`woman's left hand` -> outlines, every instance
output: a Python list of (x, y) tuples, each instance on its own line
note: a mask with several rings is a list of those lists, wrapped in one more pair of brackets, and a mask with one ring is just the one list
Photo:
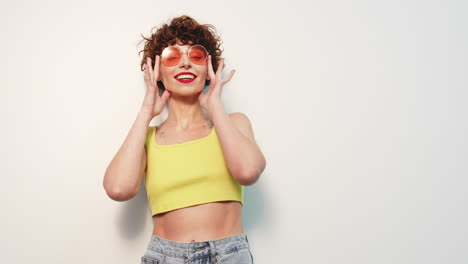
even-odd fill
[(209, 55), (208, 70), (208, 74), (210, 78), (210, 85), (208, 90), (206, 93), (200, 92), (198, 97), (201, 107), (205, 109), (210, 117), (212, 117), (212, 114), (219, 109), (222, 108), (221, 96), (222, 88), (226, 83), (230, 81), (236, 70), (231, 70), (228, 76), (224, 79), (222, 79), (222, 72), (225, 66), (224, 59), (221, 59), (216, 73), (214, 73), (211, 61), (211, 55)]

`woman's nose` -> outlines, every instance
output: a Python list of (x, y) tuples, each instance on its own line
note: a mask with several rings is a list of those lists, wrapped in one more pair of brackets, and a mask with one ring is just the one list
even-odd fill
[(181, 67), (188, 68), (189, 68), (191, 67), (191, 63), (187, 53), (185, 53), (187, 52), (183, 53), (181, 57), (180, 62)]

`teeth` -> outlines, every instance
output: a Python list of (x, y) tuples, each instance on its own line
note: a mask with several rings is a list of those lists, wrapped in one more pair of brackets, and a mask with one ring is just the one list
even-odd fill
[(178, 76), (177, 75), (176, 79), (194, 79), (195, 77), (194, 75), (188, 74), (182, 74)]

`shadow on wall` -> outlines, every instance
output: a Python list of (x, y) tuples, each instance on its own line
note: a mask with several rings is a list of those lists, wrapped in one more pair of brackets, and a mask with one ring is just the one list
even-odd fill
[(268, 201), (272, 201), (267, 199), (266, 198), (267, 194), (263, 190), (262, 178), (267, 176), (263, 173), (258, 181), (253, 185), (244, 187), (244, 196), (243, 217), (244, 229), (245, 233), (249, 236), (250, 232), (262, 230), (261, 232), (267, 231), (269, 226), (272, 224), (271, 219), (267, 219), (268, 213), (269, 211), (271, 215), (271, 207)]
[(152, 221), (151, 214), (150, 210), (148, 206), (146, 190), (145, 189), (144, 183), (143, 179), (140, 186), (140, 190), (136, 196), (130, 200), (123, 202), (123, 207), (120, 212), (120, 216), (117, 217), (117, 226), (121, 233), (122, 237), (129, 240), (137, 238), (145, 229), (146, 221)]
[[(273, 201), (270, 199), (266, 199), (266, 193), (263, 192), (262, 177), (267, 177), (264, 172), (257, 183), (251, 186), (244, 186), (244, 198), (243, 217), (244, 231), (248, 236), (251, 231), (266, 233), (273, 231), (268, 227), (274, 225), (274, 219), (271, 212), (272, 206), (266, 201)], [(144, 181), (142, 181), (139, 192), (135, 197), (128, 201), (123, 202), (123, 207), (117, 219), (117, 226), (121, 233), (122, 237), (129, 240), (134, 239), (140, 235), (145, 229), (147, 221), (152, 221), (151, 214), (148, 204), (146, 190), (144, 185)]]

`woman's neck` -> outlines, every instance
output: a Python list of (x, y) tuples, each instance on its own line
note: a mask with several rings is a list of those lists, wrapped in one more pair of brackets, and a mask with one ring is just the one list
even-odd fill
[(208, 118), (204, 112), (203, 112), (198, 100), (198, 96), (178, 96), (172, 95), (168, 100), (168, 117), (164, 123), (169, 126), (178, 129), (188, 129), (199, 126), (205, 124)]

